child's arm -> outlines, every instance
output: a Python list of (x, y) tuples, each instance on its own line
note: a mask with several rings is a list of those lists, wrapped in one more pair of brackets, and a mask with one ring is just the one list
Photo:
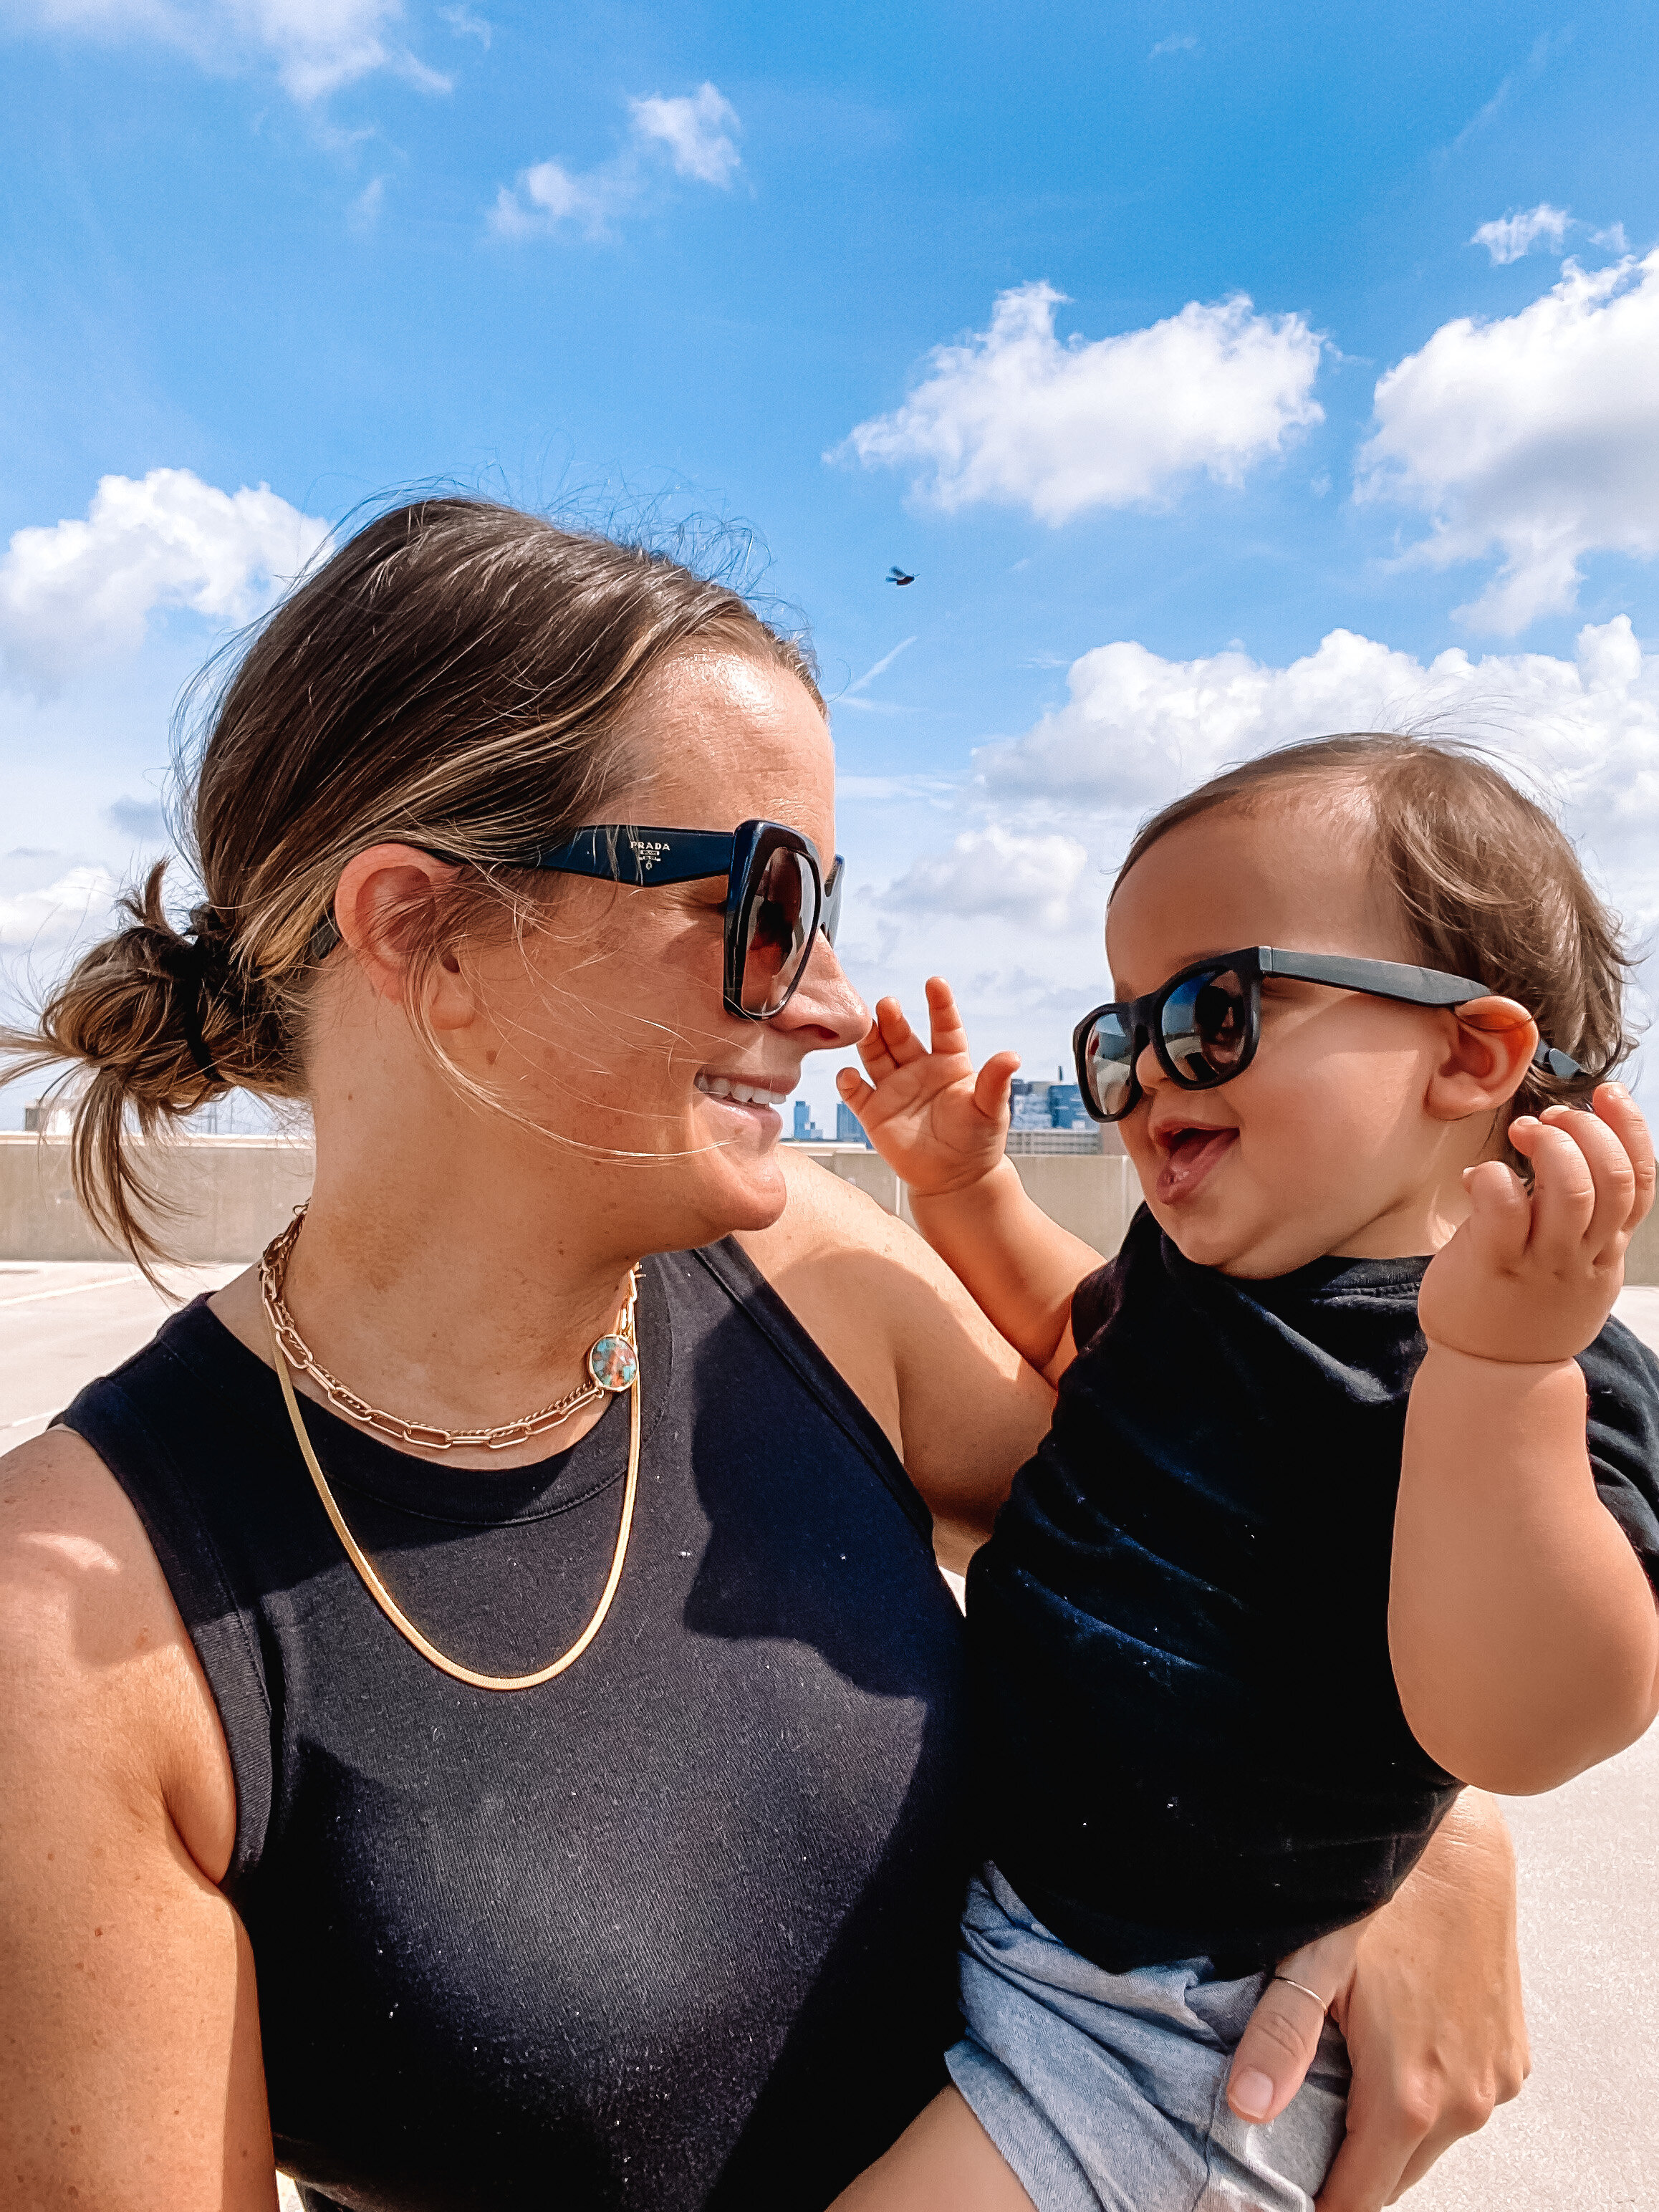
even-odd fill
[(1625, 1247), (1654, 1200), (1655, 1155), (1644, 1119), (1621, 1086), (1602, 1085), (1591, 1114), (1558, 1109), (1516, 1121), (1509, 1135), (1535, 1170), (1531, 1195), (1508, 1168), (1489, 1161), (1468, 1172), (1472, 1215), (1428, 1267), (1419, 1306), (1428, 1351), (1411, 1393), (1394, 1544), (1389, 1632), (1397, 1686), (1413, 1732), (1434, 1758), (1462, 1778), (1503, 1793), (1531, 1793), (1552, 1787), (1635, 1741), (1659, 1711), (1659, 1613), (1636, 1551), (1596, 1494), (1586, 1447), (1586, 1387), (1574, 1356), (1598, 1335), (1622, 1281)]
[(837, 1079), (841, 1097), (857, 1114), (875, 1149), (906, 1183), (915, 1223), (1005, 1339), (1052, 1382), (1075, 1355), (1070, 1329), (1070, 1298), (1079, 1282), (1103, 1263), (1099, 1253), (1056, 1224), (1026, 1197), (1017, 1171), (1005, 1156), (1011, 1081), (1020, 1063), (1013, 1053), (998, 1053), (975, 1075), (961, 1020), (947, 983), (935, 977), (927, 982), (931, 1050), (916, 1036), (895, 999), (878, 1002), (875, 1024), (859, 1048), (869, 1083), (848, 1068)]

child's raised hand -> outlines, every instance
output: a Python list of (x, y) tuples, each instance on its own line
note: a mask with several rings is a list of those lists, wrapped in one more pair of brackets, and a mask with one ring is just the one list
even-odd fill
[(869, 1082), (846, 1068), (836, 1079), (841, 1097), (857, 1115), (877, 1152), (919, 1195), (944, 1195), (965, 1188), (991, 1171), (1003, 1158), (1010, 1115), (1010, 1084), (1020, 1064), (1018, 1054), (1004, 1051), (991, 1057), (975, 1077), (963, 1024), (948, 983), (933, 977), (926, 985), (932, 1048), (924, 1046), (892, 997), (878, 1002), (873, 1025), (858, 1048)]
[(1482, 1162), (1464, 1175), (1471, 1215), (1428, 1267), (1419, 1297), (1419, 1323), (1431, 1343), (1498, 1361), (1546, 1364), (1570, 1358), (1589, 1346), (1604, 1325), (1623, 1280), (1624, 1256), (1631, 1236), (1654, 1203), (1656, 1176), (1654, 1146), (1644, 1119), (1624, 1087), (1609, 1083), (1596, 1089), (1591, 1113), (1557, 1106), (1511, 1124), (1509, 1139), (1534, 1165), (1532, 1191), (1502, 1162)]

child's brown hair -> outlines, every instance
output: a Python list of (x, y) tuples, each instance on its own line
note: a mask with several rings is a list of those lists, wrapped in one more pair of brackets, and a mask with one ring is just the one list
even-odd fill
[(1358, 798), (1372, 821), (1379, 861), (1425, 965), (1480, 980), (1492, 993), (1515, 1000), (1532, 1012), (1544, 1041), (1577, 1060), (1583, 1073), (1565, 1079), (1534, 1066), (1511, 1102), (1504, 1121), (1559, 1103), (1583, 1104), (1634, 1048), (1623, 1007), (1630, 959), (1619, 921), (1590, 886), (1571, 842), (1556, 821), (1475, 749), (1453, 743), (1385, 733), (1332, 735), (1283, 747), (1226, 770), (1157, 813), (1139, 829), (1117, 874), (1113, 890), (1151, 847), (1181, 824), (1224, 805), (1253, 808), (1288, 787), (1327, 787), (1346, 799)]

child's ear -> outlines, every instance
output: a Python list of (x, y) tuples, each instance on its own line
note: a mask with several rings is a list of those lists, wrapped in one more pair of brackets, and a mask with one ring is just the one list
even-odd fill
[(1449, 1010), (1444, 1053), (1431, 1079), (1425, 1103), (1431, 1117), (1454, 1121), (1492, 1110), (1504, 1103), (1521, 1085), (1539, 1042), (1537, 1025), (1525, 1009), (1512, 1000), (1491, 995)]

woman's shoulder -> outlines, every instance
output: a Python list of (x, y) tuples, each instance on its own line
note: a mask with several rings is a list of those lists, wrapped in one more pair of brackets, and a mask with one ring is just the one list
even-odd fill
[(740, 1232), (737, 1240), (766, 1273), (763, 1259), (799, 1255), (814, 1249), (865, 1249), (879, 1251), (902, 1248), (907, 1240), (926, 1253), (929, 1250), (910, 1226), (852, 1182), (831, 1172), (811, 1156), (786, 1145), (778, 1147), (778, 1158), (788, 1191), (787, 1203), (777, 1220), (766, 1230)]
[(0, 1735), (12, 1788), (26, 1788), (31, 1773), (50, 1786), (65, 1759), (124, 1800), (156, 1796), (202, 1874), (216, 1883), (228, 1868), (235, 1828), (235, 1793), (225, 1741), (213, 1699), (149, 1536), (133, 1505), (97, 1453), (79, 1434), (58, 1426), (0, 1457)]
[(969, 1316), (989, 1330), (963, 1288), (911, 1224), (812, 1159), (780, 1149), (788, 1198), (781, 1215), (765, 1230), (741, 1232), (733, 1240), (834, 1359), (841, 1340), (884, 1350), (890, 1361), (902, 1363), (908, 1340), (930, 1308)]
[(770, 1228), (738, 1236), (739, 1245), (887, 1434), (938, 1522), (959, 1525), (947, 1547), (956, 1553), (981, 1538), (1015, 1469), (1034, 1448), (1048, 1423), (1053, 1392), (998, 1334), (947, 1267), (909, 1224), (807, 1158), (783, 1154), (789, 1193), (784, 1212)]

